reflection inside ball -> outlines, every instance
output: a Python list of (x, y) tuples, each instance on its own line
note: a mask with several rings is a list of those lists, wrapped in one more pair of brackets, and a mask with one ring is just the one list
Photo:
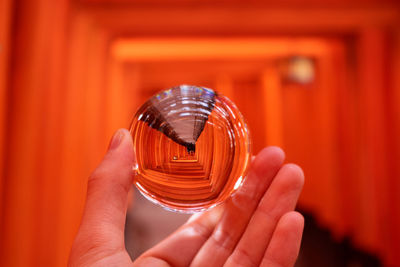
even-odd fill
[(198, 86), (182, 85), (161, 92), (151, 98), (140, 107), (134, 118), (130, 129), (134, 142), (134, 149), (137, 163), (136, 167), (135, 184), (139, 191), (150, 200), (170, 210), (191, 213), (208, 209), (226, 200), (240, 185), (246, 173), (250, 160), (250, 140), (249, 133), (244, 120), (236, 106), (227, 98), (210, 89)]

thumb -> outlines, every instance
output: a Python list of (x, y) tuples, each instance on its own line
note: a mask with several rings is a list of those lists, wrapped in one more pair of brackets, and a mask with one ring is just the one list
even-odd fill
[(89, 249), (98, 248), (108, 250), (119, 250), (124, 249), (124, 229), (127, 207), (128, 193), (132, 185), (133, 177), (133, 172), (132, 168), (134, 161), (133, 145), (131, 136), (128, 130), (124, 129), (120, 129), (114, 135), (110, 143), (108, 151), (101, 163), (88, 179), (87, 198), (81, 225), (75, 243), (80, 243), (81, 249), (85, 250), (86, 245)]

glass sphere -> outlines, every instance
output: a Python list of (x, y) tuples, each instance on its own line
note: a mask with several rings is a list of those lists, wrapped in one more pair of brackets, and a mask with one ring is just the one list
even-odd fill
[(161, 92), (151, 98), (140, 107), (133, 120), (130, 130), (134, 143), (134, 148), (137, 164), (136, 168), (135, 184), (138, 189), (145, 197), (169, 210), (191, 213), (208, 209), (217, 205), (227, 199), (241, 184), (250, 163), (251, 147), (249, 132), (243, 117), (235, 105), (226, 97), (210, 89), (198, 86), (182, 85)]

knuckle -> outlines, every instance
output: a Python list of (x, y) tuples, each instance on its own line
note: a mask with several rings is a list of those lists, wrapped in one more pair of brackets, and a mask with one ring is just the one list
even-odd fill
[(81, 266), (85, 265), (84, 263), (95, 257), (104, 253), (103, 245), (105, 241), (100, 235), (87, 235), (79, 233), (74, 242), (72, 246), (70, 255), (69, 260), (69, 266)]
[(235, 242), (233, 237), (230, 233), (230, 232), (220, 228), (218, 229), (216, 229), (212, 236), (213, 239), (215, 244), (219, 247), (226, 251), (232, 251), (235, 245)]
[(288, 267), (290, 266), (285, 266), (282, 264), (281, 264), (273, 259), (269, 257), (264, 257), (264, 260), (263, 258), (261, 266), (276, 267)]
[(247, 185), (249, 186), (244, 187), (239, 190), (233, 195), (231, 200), (235, 207), (239, 209), (240, 210), (248, 210), (255, 207), (259, 201), (263, 192), (257, 192), (257, 188), (251, 186), (251, 185)]
[(232, 255), (232, 261), (235, 265), (236, 266), (240, 266), (255, 267), (260, 265), (254, 261), (254, 260), (245, 249), (240, 247), (236, 249), (235, 254)]

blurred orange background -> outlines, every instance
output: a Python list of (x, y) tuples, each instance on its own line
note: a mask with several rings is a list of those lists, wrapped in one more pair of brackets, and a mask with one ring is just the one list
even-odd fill
[(135, 110), (149, 97), (156, 92), (174, 85), (191, 84), (210, 87), (230, 97), (247, 119), (252, 136), (254, 154), (267, 145), (280, 145), (286, 152), (288, 161), (297, 163), (304, 168), (307, 180), (298, 206), (315, 216), (319, 224), (330, 229), (336, 240), (348, 236), (357, 247), (377, 255), (385, 266), (400, 266), (400, 2), (385, 0), (302, 0), (241, 1), (181, 0), (57, 0), (20, 1), (0, 0), (0, 226), (0, 266), (65, 266), (73, 239), (78, 227), (85, 198), (87, 177), (99, 162), (114, 131), (121, 127), (128, 127)]

